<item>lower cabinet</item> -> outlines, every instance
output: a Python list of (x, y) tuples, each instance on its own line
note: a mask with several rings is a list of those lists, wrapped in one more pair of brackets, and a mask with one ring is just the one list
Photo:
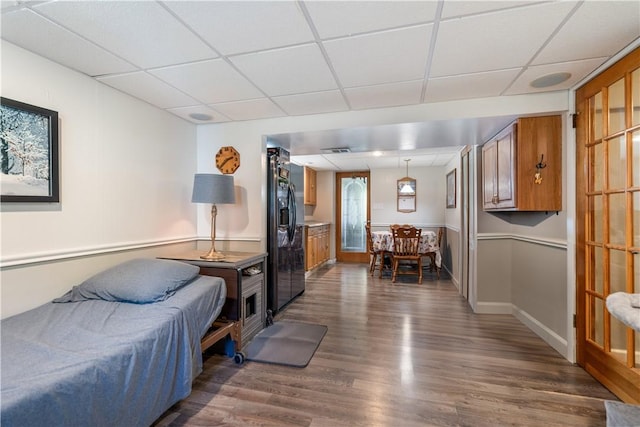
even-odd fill
[(329, 260), (330, 250), (330, 224), (320, 224), (322, 225), (305, 226), (306, 234), (306, 239), (305, 270), (309, 271), (323, 264)]

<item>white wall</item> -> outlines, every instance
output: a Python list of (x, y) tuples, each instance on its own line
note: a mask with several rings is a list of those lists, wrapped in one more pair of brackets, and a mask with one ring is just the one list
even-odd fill
[[(455, 208), (445, 208), (445, 221), (447, 228), (455, 230), (459, 232), (461, 227), (461, 156), (458, 155), (448, 163), (444, 168), (445, 181), (446, 179), (446, 175), (455, 170), (455, 183), (456, 199)], [(469, 145), (474, 145), (470, 143)]]
[(461, 164), (461, 156), (457, 155), (444, 167), (445, 183), (446, 186), (446, 178), (448, 174), (454, 171), (455, 179), (455, 207), (451, 208), (446, 208), (444, 213), (445, 219), (446, 233), (442, 243), (442, 247), (443, 265), (448, 271), (454, 284), (459, 288), (460, 273), (461, 265), (461, 256), (460, 252), (461, 244), (461, 184), (462, 175)]
[(335, 196), (336, 192), (335, 183), (335, 175), (334, 171), (321, 171), (323, 170), (317, 172), (316, 176), (317, 200), (317, 204), (314, 206), (305, 206), (305, 221), (314, 221), (335, 223)]
[[(90, 265), (104, 267), (105, 261), (95, 260), (76, 269), (70, 259), (117, 251), (132, 250), (127, 257), (135, 256), (135, 249), (192, 240), (195, 236), (195, 207), (190, 203), (193, 175), (196, 168), (196, 126), (117, 91), (76, 72), (2, 41), (2, 96), (57, 111), (59, 115), (60, 141), (60, 204), (3, 204), (0, 216), (2, 277), (1, 289), (3, 317), (31, 308), (58, 296), (96, 270)], [(37, 262), (55, 262), (65, 260), (65, 269), (49, 268), (57, 274), (35, 273)]]
[(416, 212), (397, 212), (397, 180), (406, 176), (406, 166), (389, 169), (374, 169), (370, 171), (371, 185), (371, 224), (373, 229), (380, 228), (388, 229), (389, 225), (397, 223), (402, 224), (407, 223), (422, 227), (438, 227), (444, 225), (445, 197), (445, 180), (443, 167), (409, 167), (409, 177), (416, 179)]
[(335, 260), (336, 256), (335, 234), (336, 214), (336, 200), (335, 196), (336, 192), (335, 171), (317, 171), (316, 181), (317, 195), (317, 204), (314, 206), (305, 206), (305, 221), (311, 221), (326, 222), (331, 224), (330, 235), (330, 249), (329, 260)]

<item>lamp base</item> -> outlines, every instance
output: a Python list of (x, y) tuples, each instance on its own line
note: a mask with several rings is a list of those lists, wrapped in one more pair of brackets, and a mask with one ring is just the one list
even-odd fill
[(205, 254), (200, 256), (201, 259), (212, 261), (217, 260), (221, 260), (225, 258), (225, 256), (222, 252), (218, 252), (214, 249), (212, 248), (209, 252)]

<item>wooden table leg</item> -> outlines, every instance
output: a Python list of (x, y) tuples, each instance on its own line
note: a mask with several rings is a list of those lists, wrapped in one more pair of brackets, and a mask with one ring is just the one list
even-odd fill
[(388, 253), (385, 251), (380, 251), (381, 260), (380, 261), (379, 273), (379, 277), (382, 278), (383, 268), (384, 268), (385, 256)]

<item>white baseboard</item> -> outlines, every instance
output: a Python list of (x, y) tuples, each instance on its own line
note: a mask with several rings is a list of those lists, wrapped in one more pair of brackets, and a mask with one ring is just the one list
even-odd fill
[(526, 312), (514, 306), (513, 309), (513, 315), (536, 334), (546, 342), (566, 359), (571, 360), (568, 353), (568, 347), (567, 340), (561, 337), (556, 333), (548, 328)]
[(475, 312), (478, 314), (513, 314), (513, 307), (511, 303), (485, 302), (477, 302), (475, 308)]
[(480, 314), (511, 314), (558, 352), (561, 356), (570, 361), (567, 340), (563, 338), (533, 317), (526, 312), (522, 310), (510, 303), (484, 302), (477, 302), (474, 312)]
[(458, 279), (455, 277), (453, 275), (445, 265), (444, 266), (443, 264), (442, 269), (446, 271), (450, 279), (458, 291), (460, 291), (460, 285)]

